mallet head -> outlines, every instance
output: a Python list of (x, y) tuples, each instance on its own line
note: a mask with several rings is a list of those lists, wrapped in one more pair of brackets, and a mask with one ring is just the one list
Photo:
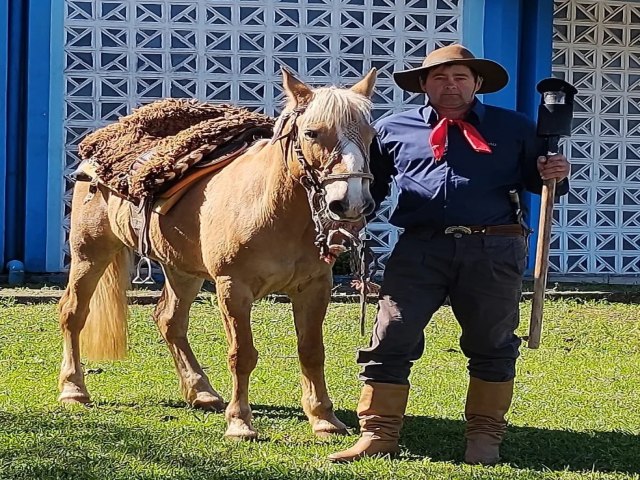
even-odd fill
[(558, 78), (547, 78), (540, 81), (537, 85), (537, 90), (541, 95), (541, 102), (538, 112), (538, 120), (537, 131), (538, 135), (543, 137), (562, 136), (569, 136), (571, 133), (573, 114), (574, 96), (577, 94), (577, 90), (574, 86), (563, 80)]

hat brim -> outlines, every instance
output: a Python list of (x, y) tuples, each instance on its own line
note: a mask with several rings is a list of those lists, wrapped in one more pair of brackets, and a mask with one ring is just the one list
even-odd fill
[(393, 79), (400, 88), (406, 91), (418, 93), (424, 93), (420, 84), (420, 75), (433, 68), (438, 66), (450, 64), (459, 64), (468, 66), (483, 78), (483, 83), (477, 93), (481, 94), (497, 92), (507, 85), (509, 78), (508, 73), (501, 65), (494, 61), (485, 59), (474, 58), (472, 59), (465, 59), (445, 60), (425, 66), (399, 71), (393, 73)]

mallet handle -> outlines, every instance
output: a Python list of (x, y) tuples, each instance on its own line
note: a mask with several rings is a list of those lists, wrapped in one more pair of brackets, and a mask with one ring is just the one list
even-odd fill
[[(541, 205), (535, 263), (534, 272), (534, 289), (532, 303), (532, 307), (529, 330), (528, 347), (532, 349), (537, 349), (540, 344), (543, 316), (543, 309), (549, 262), (549, 255), (556, 184), (556, 179), (543, 180), (541, 196)], [(547, 156), (553, 156), (558, 150), (558, 138), (551, 137), (549, 140), (549, 152)]]
[(543, 315), (543, 309), (548, 270), (551, 229), (555, 194), (556, 180), (552, 179), (544, 181), (541, 196), (541, 207), (534, 273), (534, 287), (531, 316), (529, 330), (528, 347), (532, 349), (537, 349), (540, 344)]

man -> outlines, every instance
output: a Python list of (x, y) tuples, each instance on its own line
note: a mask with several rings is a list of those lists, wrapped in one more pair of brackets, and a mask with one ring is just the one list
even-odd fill
[(384, 118), (377, 124), (378, 136), (371, 151), (371, 166), (375, 179), (371, 190), (377, 205), (387, 196), (391, 179), (399, 190), (398, 204), (389, 221), (404, 230), (387, 263), (379, 299), (378, 312), (370, 346), (359, 351), (358, 362), (362, 369), (360, 377), (364, 384), (357, 409), (362, 435), (353, 448), (330, 455), (330, 461), (349, 462), (365, 456), (399, 452), (398, 439), (408, 398), (410, 367), (424, 352), (424, 328), (447, 297), (462, 330), (460, 345), (468, 360), (470, 379), (466, 402), (465, 461), (472, 464), (492, 464), (499, 461), (499, 448), (506, 429), (505, 415), (510, 407), (520, 340), (514, 333), (518, 325), (522, 278), (527, 256), (527, 231), (521, 224), (512, 190), (540, 193), (543, 179), (557, 178), (559, 195), (567, 193), (570, 166), (563, 154), (546, 157), (545, 144), (536, 134), (535, 124), (519, 113), (482, 104), (475, 94), (496, 92), (508, 83), (508, 73), (497, 62), (476, 58), (462, 45), (449, 45), (429, 54), (421, 67), (394, 73), (394, 81), (405, 91), (426, 93), (429, 101), (425, 106)]

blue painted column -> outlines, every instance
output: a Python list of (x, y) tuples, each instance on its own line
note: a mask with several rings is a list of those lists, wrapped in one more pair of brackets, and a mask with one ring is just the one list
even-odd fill
[(28, 61), (27, 90), (26, 155), (25, 248), (25, 264), (28, 272), (60, 272), (60, 251), (62, 243), (62, 206), (61, 193), (63, 181), (62, 134), (62, 104), (64, 96), (62, 83), (63, 31), (64, 0), (29, 0)]
[[(536, 85), (539, 80), (551, 76), (553, 48), (552, 48), (554, 4), (553, 0), (526, 0), (523, 4), (522, 38), (520, 54), (521, 58), (518, 88), (518, 110), (526, 114), (536, 120), (540, 96), (536, 90)], [(524, 202), (529, 211), (528, 222), (533, 229), (537, 231), (540, 212), (540, 196), (526, 193)], [(537, 232), (531, 235), (530, 244), (529, 269), (533, 268), (535, 261), (535, 250), (537, 242)]]
[(4, 260), (23, 260), (24, 247), (24, 184), (25, 180), (24, 171), (24, 92), (27, 18), (26, 20), (27, 5), (26, 0), (15, 0), (8, 3), (8, 11), (7, 60), (6, 95), (6, 173), (4, 188), (5, 193), (4, 244)]
[[(8, 87), (7, 83), (8, 73), (7, 63), (8, 59), (8, 53), (9, 15), (7, 2), (1, 2), (0, 5), (0, 232), (5, 232), (5, 213), (6, 175), (7, 146), (6, 139), (6, 130), (7, 110), (6, 99), (8, 96)], [(3, 270), (5, 263), (5, 248), (4, 235), (0, 233), (0, 271)]]
[(473, 52), (476, 57), (484, 57), (484, 28), (485, 0), (467, 0), (463, 3), (462, 22), (462, 44)]
[[(551, 75), (553, 20), (553, 0), (467, 0), (465, 10), (473, 15), (464, 21), (464, 27), (470, 32), (470, 38), (476, 39), (468, 44), (476, 55), (495, 60), (502, 64), (508, 71), (510, 78), (509, 84), (502, 91), (483, 96), (483, 101), (489, 104), (517, 110), (526, 114), (532, 119), (536, 119), (539, 96), (535, 88), (537, 81)], [(537, 228), (540, 206), (540, 197), (526, 192), (523, 201), (529, 212), (527, 219), (528, 223)], [(535, 258), (535, 247), (537, 239), (535, 233), (530, 240), (530, 247), (529, 267), (533, 266)], [(478, 45), (478, 24), (482, 24), (482, 49)]]
[(498, 92), (483, 96), (483, 101), (488, 104), (516, 110), (520, 61), (519, 55), (520, 43), (520, 31), (522, 12), (522, 4), (528, 1), (516, 0), (485, 0), (483, 42), (483, 54), (485, 58), (492, 59), (503, 65), (509, 74), (510, 80), (506, 87)]

